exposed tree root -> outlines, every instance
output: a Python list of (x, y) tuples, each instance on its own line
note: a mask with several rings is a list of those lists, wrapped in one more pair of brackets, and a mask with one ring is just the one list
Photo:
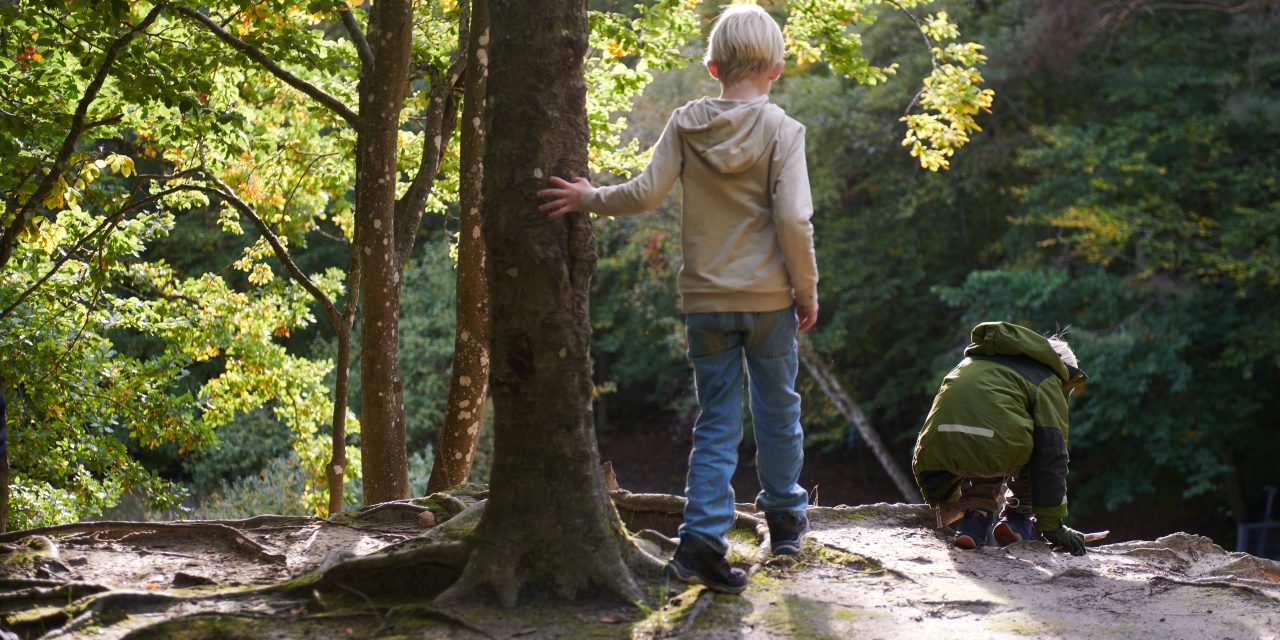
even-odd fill
[(268, 514), (264, 514), (240, 520), (206, 520), (200, 521), (209, 524), (219, 524), (242, 530), (273, 529), (304, 528), (326, 522), (323, 518), (312, 516), (291, 516)]
[(134, 629), (124, 636), (123, 640), (153, 640), (170, 638), (175, 627), (180, 627), (184, 631), (190, 633), (193, 627), (198, 627), (207, 622), (218, 622), (217, 629), (209, 629), (200, 637), (215, 638), (240, 638), (246, 636), (232, 632), (228, 633), (225, 629), (225, 621), (231, 619), (248, 621), (271, 620), (276, 616), (247, 612), (217, 612), (215, 613), (197, 613), (179, 616)]
[(0, 592), (0, 607), (12, 603), (31, 605), (45, 601), (68, 602), (87, 596), (108, 591), (109, 587), (95, 584), (74, 582), (50, 586), (30, 587), (12, 591)]
[[(624, 490), (610, 492), (610, 496), (624, 521), (631, 523), (648, 516), (659, 515), (671, 517), (677, 525), (682, 517), (687, 500), (683, 497), (667, 494), (654, 494), (634, 493)], [(747, 504), (735, 505), (735, 515), (734, 528), (754, 532), (764, 524), (763, 520), (754, 514), (754, 506)], [(665, 533), (663, 528), (653, 527), (660, 531)], [(670, 527), (673, 536), (675, 527)]]
[[(461, 601), (488, 587), (503, 608), (513, 608), (518, 602), (522, 587), (531, 580), (517, 572), (521, 565), (522, 558), (510, 548), (498, 545), (490, 545), (486, 547), (473, 546), (462, 574), (451, 586), (433, 601), (438, 605), (446, 605)], [(632, 572), (621, 557), (614, 563), (602, 558), (597, 562), (590, 562), (584, 565), (591, 568), (588, 575), (582, 575), (580, 571), (574, 575), (538, 576), (538, 583), (551, 585), (562, 598), (574, 598), (580, 595), (580, 591), (590, 586), (593, 593), (614, 595), (629, 603), (643, 601), (642, 593), (632, 577)], [(651, 567), (662, 564), (656, 558), (646, 561), (640, 560), (643, 551), (633, 545), (624, 545), (623, 554), (630, 557), (624, 558)]]
[(678, 636), (683, 637), (687, 635), (693, 627), (698, 617), (710, 604), (714, 599), (714, 592), (709, 589), (703, 589), (695, 602), (689, 609), (678, 633)]
[(430, 605), (419, 603), (399, 605), (388, 610), (387, 615), (388, 619), (394, 618), (397, 613), (405, 612), (418, 615), (426, 615), (460, 627), (487, 638), (494, 638), (494, 636), (480, 627), (446, 611)]
[[(431, 511), (428, 507), (409, 501), (392, 501), (373, 505), (349, 514), (354, 522), (384, 522), (388, 520), (401, 520), (416, 519), (417, 515), (425, 511)], [(396, 516), (403, 513), (407, 513), (408, 517), (400, 518)]]
[(393, 552), (353, 558), (337, 564), (325, 571), (316, 585), (319, 589), (330, 592), (353, 591), (373, 597), (402, 597), (406, 594), (422, 597), (443, 592), (457, 577), (467, 557), (467, 548), (464, 543), (444, 542)]
[[(490, 587), (501, 606), (508, 608), (514, 607), (517, 603), (521, 583), (517, 578), (515, 570), (519, 559), (511, 556), (510, 552), (495, 550), (489, 550), (482, 552), (472, 549), (467, 560), (464, 570), (457, 580), (433, 600), (435, 604), (446, 605), (461, 601), (484, 585)], [(486, 557), (487, 553), (494, 555)]]
[(286, 556), (271, 551), (246, 536), (237, 528), (223, 524), (200, 521), (161, 523), (152, 523), (117, 521), (113, 522), (87, 522), (58, 525), (36, 529), (0, 534), (0, 543), (38, 535), (52, 535), (78, 533), (94, 533), (118, 536), (121, 540), (125, 537), (139, 538), (164, 537), (166, 533), (184, 533), (197, 532), (211, 535), (229, 542), (233, 548), (246, 552), (253, 558), (277, 564), (286, 564)]

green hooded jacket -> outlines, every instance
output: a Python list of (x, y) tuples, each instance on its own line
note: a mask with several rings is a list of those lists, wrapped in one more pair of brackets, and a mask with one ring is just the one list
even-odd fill
[(1066, 493), (1068, 424), (1068, 410), (1064, 388), (1073, 376), (1046, 338), (1023, 326), (1002, 322), (987, 322), (974, 327), (971, 345), (964, 351), (965, 358), (944, 378), (920, 433), (913, 456), (913, 470), (918, 477), (922, 471), (946, 471), (960, 475), (971, 474), (990, 475), (1019, 473), (1025, 466), (1030, 472), (1033, 508), (1042, 531), (1056, 530), (1067, 515)]

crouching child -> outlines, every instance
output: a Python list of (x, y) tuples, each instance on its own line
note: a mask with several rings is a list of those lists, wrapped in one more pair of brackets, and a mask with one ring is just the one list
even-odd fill
[(1066, 480), (1068, 469), (1068, 397), (1087, 379), (1069, 345), (1058, 337), (1045, 337), (1017, 324), (990, 321), (976, 326), (962, 360), (944, 378), (919, 435), (913, 457), (913, 474), (926, 501), (937, 510), (939, 527), (956, 522), (955, 546), (970, 550), (986, 544), (989, 532), (999, 546), (1035, 538), (1035, 528), (1048, 542), (1065, 548), (1075, 555), (1085, 554), (1084, 536), (1063, 524), (1067, 515)]

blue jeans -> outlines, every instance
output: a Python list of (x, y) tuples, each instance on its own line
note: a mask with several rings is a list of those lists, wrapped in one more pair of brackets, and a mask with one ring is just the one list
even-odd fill
[(690, 360), (693, 364), (700, 412), (694, 427), (686, 490), (687, 504), (680, 532), (682, 538), (693, 533), (722, 552), (728, 549), (724, 537), (734, 521), (734, 493), (730, 482), (738, 463), (738, 447), (742, 437), (742, 410), (745, 373), (757, 447), (757, 472), (762, 489), (755, 502), (759, 511), (804, 513), (809, 495), (798, 483), (803, 460), (803, 434), (800, 422), (801, 399), (794, 389), (798, 368), (796, 341), (797, 321), (794, 307), (772, 312), (724, 312), (687, 314), (685, 320)]

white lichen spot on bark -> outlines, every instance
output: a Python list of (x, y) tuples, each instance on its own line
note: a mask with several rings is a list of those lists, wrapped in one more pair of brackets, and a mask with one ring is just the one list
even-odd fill
[(464, 399), (460, 401), (459, 406), (462, 408), (466, 408), (470, 406), (471, 402), (471, 401), (467, 399)]
[(458, 415), (459, 420), (471, 420), (471, 413), (466, 411), (461, 411)]
[(469, 376), (461, 376), (459, 379), (459, 384), (464, 387), (469, 387), (471, 384), (471, 380)]
[(375, 229), (381, 229), (382, 227), (382, 222), (380, 219), (376, 219), (373, 221), (373, 225)]
[(455, 451), (454, 454), (454, 459), (456, 460), (460, 460), (464, 458), (463, 453), (459, 451)]
[(366, 245), (363, 249), (364, 254), (367, 255), (371, 255), (372, 251), (370, 247)]
[(539, 179), (543, 177), (543, 174), (540, 168), (534, 168), (533, 173), (533, 177), (535, 178), (539, 178)]
[(477, 423), (470, 426), (467, 431), (468, 435), (475, 436), (478, 432), (479, 428), (479, 424)]
[(489, 31), (487, 28), (479, 35), (478, 41), (481, 46), (486, 46), (489, 41)]
[(477, 52), (477, 58), (481, 66), (487, 66), (488, 62), (487, 51), (484, 49), (478, 49)]
[(515, 267), (508, 269), (505, 273), (510, 277), (515, 277), (518, 275), (518, 271)]
[(567, 357), (567, 348), (561, 348), (558, 353), (559, 357), (563, 359)]
[(479, 225), (474, 225), (472, 232), (472, 239), (479, 239), (481, 235), (481, 230)]

